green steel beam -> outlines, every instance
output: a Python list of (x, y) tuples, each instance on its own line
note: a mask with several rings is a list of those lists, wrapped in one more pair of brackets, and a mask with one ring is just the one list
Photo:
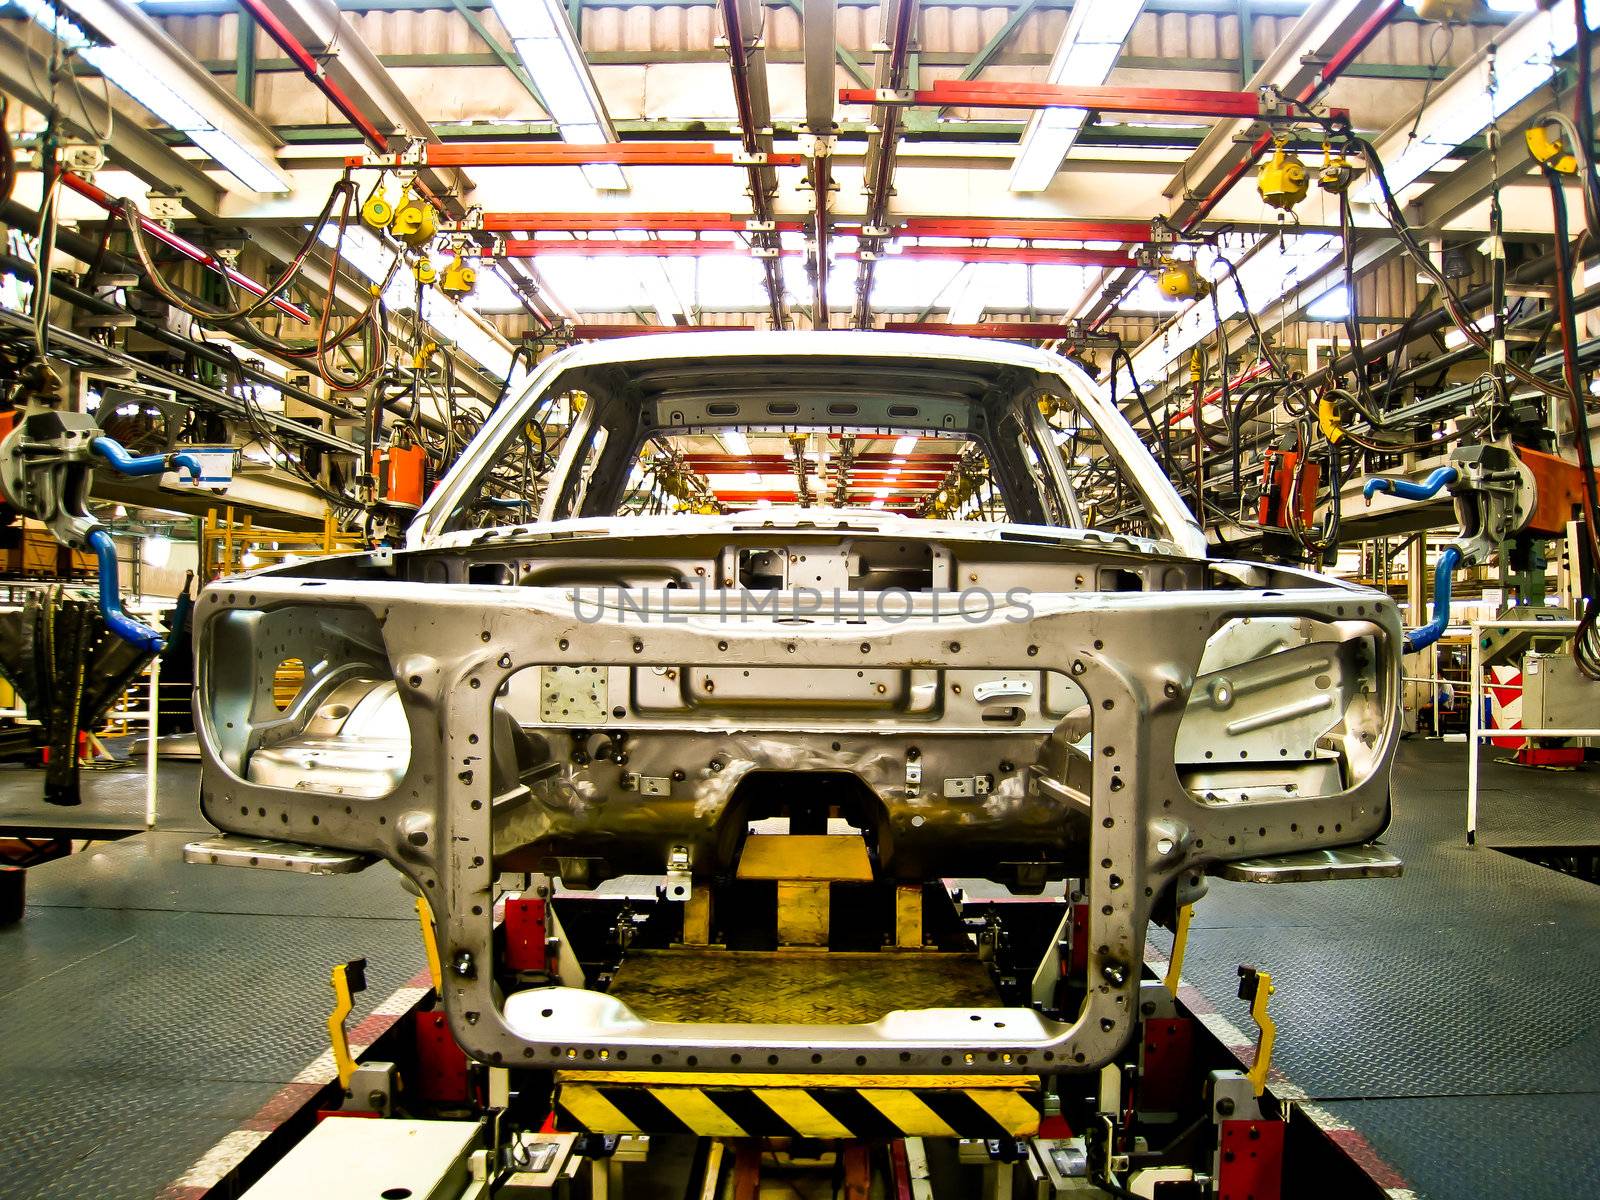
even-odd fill
[[(503, 66), (520, 70), (520, 63), (502, 48), (502, 54), (479, 52), (379, 55), (381, 63), (388, 68), (463, 68)], [(590, 53), (586, 56), (592, 65), (641, 65), (701, 63), (724, 66), (726, 62), (725, 51), (615, 51)], [(1241, 73), (1243, 64), (1231, 58), (1172, 58), (1124, 55), (1118, 58), (1118, 67), (1175, 72)], [(1343, 76), (1399, 80), (1427, 80), (1430, 71), (1426, 65), (1357, 63), (1345, 69)], [(963, 54), (920, 52), (920, 67), (961, 65), (971, 61)], [(298, 66), (286, 58), (259, 58), (253, 66), (256, 74), (300, 71)], [(1015, 54), (1001, 57), (1005, 65), (1048, 66), (1050, 54)], [(205, 67), (215, 73), (232, 73), (238, 69), (235, 59), (202, 60)], [(800, 64), (803, 56), (798, 51), (769, 53), (768, 63)], [(92, 77), (96, 73), (85, 64), (78, 69), (80, 77)]]
[(247, 107), (254, 107), (257, 67), (255, 51), (255, 36), (256, 24), (253, 18), (242, 10), (238, 13), (236, 39), (236, 53), (234, 65), (236, 98)]
[[(1021, 0), (1013, 10), (1006, 21), (968, 63), (959, 76), (962, 81), (974, 80), (1008, 41), (1021, 24), (1040, 4), (1040, 0)], [(1248, 0), (1240, 0), (1241, 5)]]
[(1238, 24), (1240, 43), (1239, 73), (1242, 85), (1247, 85), (1256, 70), (1253, 58), (1253, 13), (1249, 0), (1238, 0)]
[[(532, 97), (547, 114), (550, 110), (534, 82), (518, 58), (499, 44), (480, 20), (467, 0), (452, 0), (455, 8), (480, 40), (490, 48), (493, 58), (513, 74)], [(384, 66), (396, 65), (385, 61)]]
[[(340, 10), (358, 13), (372, 12), (447, 11), (452, 7), (452, 0), (337, 0)], [(1178, 13), (1228, 15), (1234, 11), (1228, 0), (1146, 0), (1145, 11), (1155, 13)], [(228, 14), (237, 11), (237, 0), (191, 0), (187, 3), (163, 3), (154, 16), (180, 16)], [(1253, 15), (1298, 16), (1309, 6), (1299, 0), (1246, 0)], [(1505, 25), (1518, 13), (1479, 10), (1466, 23), (1484, 25)], [(569, 8), (593, 9), (623, 6), (626, 0), (567, 0)], [(651, 8), (706, 7), (711, 0), (651, 0)], [(1010, 9), (1029, 4), (1029, 0), (984, 0), (985, 7)], [(1038, 7), (1055, 10), (1071, 9), (1073, 0), (1035, 0)], [(880, 0), (836, 0), (841, 7), (874, 8)], [(481, 11), (489, 7), (489, 0), (468, 0), (474, 10)], [(1401, 13), (1395, 20), (1421, 21), (1410, 13)], [(966, 0), (947, 0), (952, 5)]]

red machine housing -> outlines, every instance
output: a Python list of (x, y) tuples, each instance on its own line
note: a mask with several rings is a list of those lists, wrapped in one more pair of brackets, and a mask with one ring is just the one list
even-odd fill
[(1278, 528), (1305, 527), (1314, 521), (1317, 494), (1320, 483), (1320, 464), (1307, 461), (1300, 470), (1298, 491), (1295, 487), (1295, 471), (1301, 457), (1299, 452), (1269, 447), (1264, 457), (1262, 484), (1257, 523), (1265, 527)]
[(372, 471), (377, 481), (377, 498), (380, 503), (393, 507), (420, 508), (425, 494), (427, 456), (425, 449), (419, 445), (400, 446), (392, 445), (386, 448), (373, 451)]

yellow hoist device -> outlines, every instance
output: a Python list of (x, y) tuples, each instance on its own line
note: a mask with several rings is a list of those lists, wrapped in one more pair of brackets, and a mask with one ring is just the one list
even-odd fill
[(1273, 156), (1258, 170), (1257, 181), (1258, 192), (1265, 203), (1284, 212), (1290, 211), (1307, 197), (1310, 180), (1305, 163), (1287, 148), (1285, 140), (1280, 139), (1275, 142)]

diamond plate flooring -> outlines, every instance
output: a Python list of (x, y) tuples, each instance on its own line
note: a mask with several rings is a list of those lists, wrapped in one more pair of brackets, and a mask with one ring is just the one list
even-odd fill
[(1464, 841), (1465, 759), (1461, 744), (1411, 740), (1402, 745), (1394, 777), (1394, 821), (1384, 839), (1407, 863), (1400, 879), (1301, 885), (1253, 885), (1216, 880), (1196, 910), (1183, 975), (1242, 1030), (1252, 1026), (1237, 994), (1237, 966), (1246, 963), (1270, 970), (1279, 988), (1272, 1007), (1279, 1029), (1274, 1066), (1321, 1104), (1352, 1125), (1425, 1197), (1600, 1195), (1600, 988), (1600, 888), (1497, 851), (1494, 845), (1600, 844), (1600, 769), (1556, 773), (1505, 766), (1485, 758), (1479, 847)]
[(19, 925), (0, 930), (0, 1030), (0, 1192), (9, 1200), (45, 1200), (86, 1196), (146, 1200), (248, 1117), (324, 1049), (329, 965), (359, 956), (368, 956), (369, 990), (359, 995), (352, 1024), (424, 966), (412, 906), (395, 873), (380, 865), (358, 875), (325, 878), (184, 865), (180, 854), (187, 832), (156, 830), (29, 869), (27, 914)]
[[(0, 763), (0, 831), (82, 837), (92, 834), (116, 836), (145, 829), (146, 781), (143, 760), (122, 766), (85, 768), (81, 774), (82, 803), (75, 806), (50, 805), (43, 801), (43, 770), (32, 767)], [(199, 810), (199, 765), (193, 762), (158, 760), (157, 829), (210, 830)]]

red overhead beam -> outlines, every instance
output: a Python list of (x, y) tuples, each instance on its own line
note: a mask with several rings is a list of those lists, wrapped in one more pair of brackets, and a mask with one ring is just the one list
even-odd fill
[(925, 89), (907, 92), (882, 92), (868, 88), (842, 88), (838, 94), (842, 103), (937, 107), (970, 107), (1036, 109), (1054, 107), (1078, 108), (1109, 113), (1129, 113), (1219, 118), (1248, 118), (1260, 115), (1261, 101), (1257, 93), (1188, 89), (1058, 85), (988, 81), (942, 80)]
[(755, 330), (753, 325), (685, 325), (580, 323), (568, 326), (568, 332), (578, 340), (596, 340), (621, 337), (666, 333), (726, 332)]
[[(700, 166), (750, 165), (748, 155), (722, 149), (711, 143), (626, 142), (622, 143), (572, 144), (561, 142), (527, 143), (426, 143), (421, 150), (421, 163), (430, 166), (471, 167), (611, 164), (641, 166), (653, 165)], [(344, 159), (347, 167), (382, 166), (404, 169), (418, 165), (416, 160), (399, 153), (391, 155), (351, 156)], [(804, 166), (806, 156), (796, 153), (775, 153), (764, 156), (766, 166)]]
[[(1150, 227), (1146, 222), (1093, 220), (1066, 218), (1018, 218), (906, 217), (893, 224), (891, 236), (983, 239), (991, 237), (1127, 243), (1143, 243), (1149, 239)], [(733, 214), (682, 212), (587, 213), (555, 213), (545, 212), (483, 212), (479, 228), (486, 232), (711, 231), (756, 232), (751, 217)], [(780, 216), (774, 223), (778, 232), (798, 232), (807, 229), (806, 218)], [(860, 220), (831, 222), (839, 233), (859, 230)]]
[[(917, 245), (885, 250), (879, 257), (879, 262), (897, 259), (916, 260), (946, 260), (970, 263), (994, 262), (1031, 264), (1091, 266), (1113, 268), (1134, 265), (1127, 252), (1119, 250), (1096, 250), (1077, 248), (970, 246)], [(842, 259), (859, 258), (859, 251), (852, 251), (839, 254)]]
[(1019, 322), (1000, 322), (976, 324), (951, 324), (940, 322), (891, 322), (882, 327), (887, 332), (923, 333), (966, 337), (1017, 340), (1051, 340), (1072, 338), (1081, 334), (1081, 327), (1070, 324)]
[[(735, 256), (750, 256), (752, 248), (743, 242), (728, 241), (624, 239), (614, 240), (552, 240), (508, 239), (500, 251), (484, 248), (477, 251), (478, 258), (533, 258), (555, 256), (597, 257), (610, 256), (684, 257)], [(784, 256), (798, 256), (803, 252), (796, 249), (779, 252)]]
[[(1382, 28), (1403, 7), (1402, 0), (1385, 0), (1342, 46), (1335, 51), (1316, 78), (1302, 89), (1295, 99), (1303, 103), (1309, 103), (1340, 75), (1364, 50)], [(1273, 143), (1270, 132), (1261, 135), (1253, 142), (1243, 159), (1217, 184), (1183, 223), (1184, 231), (1192, 230), (1250, 170), (1260, 156)]]
[[(719, 491), (714, 493), (716, 499), (721, 502), (735, 504), (753, 504), (762, 500), (780, 504), (792, 504), (799, 503), (797, 493), (793, 491)], [(927, 499), (926, 495), (892, 495), (884, 498), (886, 507), (908, 508)], [(814, 505), (817, 498), (813, 497)]]
[[(185, 257), (225, 277), (236, 286), (258, 297), (267, 295), (266, 287), (222, 262), (209, 252), (181, 237), (154, 220), (134, 213), (145, 235), (158, 240)], [(69, 189), (97, 204), (113, 215), (123, 215), (124, 205), (94, 184), (69, 171), (60, 171), (60, 180)], [(271, 301), (273, 307), (303, 322), (310, 323), (311, 317), (307, 311), (280, 297)]]
[[(696, 232), (727, 231), (750, 232), (752, 218), (742, 215), (681, 212), (633, 213), (606, 213), (492, 212), (482, 214), (481, 227), (486, 232), (574, 232), (671, 231)], [(805, 228), (804, 219), (781, 219), (775, 223), (778, 231), (799, 231)]]
[[(337, 83), (325, 73), (322, 63), (277, 17), (264, 0), (239, 0), (240, 7), (248, 13), (342, 115), (348, 119), (375, 150), (384, 151), (388, 146), (388, 135), (384, 134)], [(348, 165), (360, 165), (361, 159), (347, 160)]]
[(905, 236), (966, 238), (1009, 237), (1023, 239), (1044, 239), (1074, 241), (1099, 241), (1123, 243), (1143, 243), (1150, 238), (1149, 222), (1083, 220), (1068, 218), (965, 218), (909, 217), (901, 222), (896, 232)]

